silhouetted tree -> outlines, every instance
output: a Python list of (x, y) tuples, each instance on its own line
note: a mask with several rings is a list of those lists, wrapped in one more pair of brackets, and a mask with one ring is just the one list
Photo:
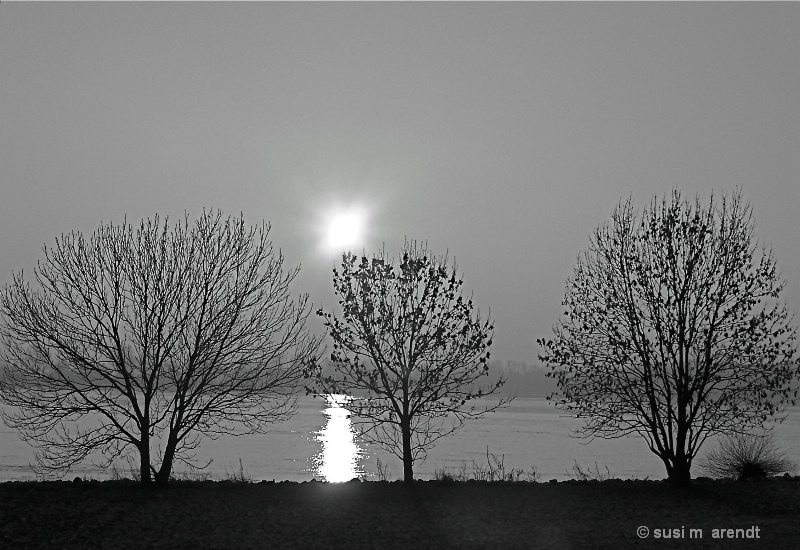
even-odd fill
[(692, 460), (708, 436), (760, 428), (797, 395), (791, 384), (799, 367), (792, 363), (796, 334), (785, 306), (776, 302), (783, 287), (772, 253), (764, 248), (757, 254), (751, 207), (742, 201), (740, 191), (718, 203), (712, 197), (708, 208), (682, 200), (678, 190), (670, 198), (654, 199), (638, 218), (629, 200), (615, 209), (611, 225), (597, 228), (588, 250), (579, 259), (564, 297), (565, 314), (554, 328), (555, 339), (539, 341), (560, 393), (553, 397), (557, 405), (586, 419), (584, 435), (612, 438), (636, 432), (645, 438), (651, 451), (663, 461), (670, 480), (677, 484), (689, 484)]
[[(35, 289), (18, 273), (0, 295), (2, 354), (9, 367), (0, 387), (0, 398), (15, 409), (5, 410), (4, 420), (37, 448), (37, 469), (41, 472), (64, 472), (96, 451), (102, 455), (105, 466), (132, 448), (139, 454), (142, 483), (167, 483), (176, 459), (194, 467), (192, 452), (205, 436), (262, 432), (268, 423), (288, 417), (296, 409), (295, 392), (308, 362), (315, 361), (321, 340), (309, 336), (304, 325), (310, 310), (307, 295), (294, 302), (288, 288), (300, 268), (283, 271), (283, 256), (274, 253), (268, 237), (269, 225), (247, 228), (243, 218), (223, 219), (221, 213), (205, 213), (192, 225), (187, 217), (170, 229), (167, 221), (146, 220), (136, 229), (129, 225), (103, 225), (86, 240), (79, 232), (61, 236), (34, 270)], [(155, 444), (162, 451), (155, 457)]]
[(350, 395), (355, 398), (339, 403), (355, 416), (366, 440), (381, 446), (403, 461), (405, 483), (413, 481), (413, 464), (438, 440), (460, 427), (466, 419), (478, 417), (507, 403), (507, 398), (479, 409), (469, 405), (470, 401), (491, 394), (502, 384), (502, 380), (486, 387), (475, 385), (481, 377), (488, 375), (487, 362), (493, 326), (489, 320), (482, 321), (471, 300), (461, 295), (462, 279), (457, 276), (455, 264), (448, 270), (446, 258), (433, 258), (424, 247), (406, 243), (399, 263), (393, 263), (382, 251), (370, 260), (349, 254), (343, 255), (341, 271), (333, 270), (333, 285), (342, 310), (342, 318), (318, 310), (334, 343), (330, 358), (333, 374), (328, 376), (319, 369), (314, 373), (317, 393)]

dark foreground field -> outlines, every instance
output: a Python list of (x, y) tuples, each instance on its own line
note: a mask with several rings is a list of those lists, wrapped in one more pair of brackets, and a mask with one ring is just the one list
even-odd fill
[[(691, 489), (676, 489), (661, 482), (626, 481), (541, 483), (454, 483), (420, 482), (411, 487), (385, 482), (353, 482), (344, 484), (286, 483), (179, 482), (164, 490), (145, 490), (132, 483), (116, 482), (0, 483), (0, 548), (98, 548), (326, 548), (420, 549), (429, 548), (800, 548), (800, 478), (745, 482), (697, 482)], [(738, 535), (754, 537), (735, 540), (714, 539), (712, 529), (742, 529)], [(655, 529), (677, 529), (672, 540), (654, 539)], [(651, 531), (645, 540), (636, 536), (640, 525)], [(702, 529), (702, 538), (691, 538), (689, 529)]]

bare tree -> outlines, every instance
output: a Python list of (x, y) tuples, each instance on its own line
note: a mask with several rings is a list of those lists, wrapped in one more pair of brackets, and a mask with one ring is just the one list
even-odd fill
[(740, 433), (758, 427), (778, 415), (797, 393), (791, 383), (799, 368), (793, 361), (795, 334), (787, 308), (777, 301), (783, 287), (772, 253), (755, 243), (752, 211), (739, 192), (703, 207), (698, 197), (693, 206), (675, 190), (670, 198), (656, 199), (638, 217), (629, 200), (614, 210), (611, 226), (600, 226), (568, 281), (564, 300), (565, 314), (554, 328), (555, 339), (539, 341), (560, 393), (552, 397), (557, 405), (586, 419), (583, 435), (612, 438), (638, 432), (663, 462), (672, 483), (689, 484), (692, 460), (710, 434)]
[(248, 228), (242, 217), (223, 219), (221, 213), (206, 212), (192, 225), (187, 217), (170, 229), (167, 220), (143, 220), (137, 229), (129, 225), (102, 225), (88, 238), (74, 232), (56, 239), (55, 248), (44, 248), (44, 259), (34, 271), (35, 289), (18, 273), (0, 295), (2, 358), (10, 365), (0, 387), (0, 397), (9, 407), (2, 417), (28, 441), (37, 446), (37, 469), (41, 472), (63, 472), (98, 451), (105, 466), (125, 452), (139, 452), (142, 482), (168, 483), (175, 459), (195, 467), (193, 451), (205, 436), (262, 432), (267, 424), (290, 416), (296, 407), (295, 394), (307, 363), (315, 361), (321, 340), (309, 336), (304, 324), (310, 311), (307, 295), (293, 302), (288, 288), (300, 268), (284, 271), (282, 254), (274, 254), (267, 224)]
[(507, 398), (481, 408), (469, 405), (471, 400), (492, 394), (503, 381), (481, 388), (476, 383), (486, 374), (493, 324), (488, 320), (483, 321), (474, 309), (472, 299), (463, 297), (460, 290), (464, 281), (457, 276), (455, 264), (448, 271), (446, 258), (433, 258), (424, 247), (406, 243), (400, 261), (394, 265), (383, 251), (370, 260), (349, 254), (343, 255), (341, 271), (333, 270), (333, 286), (342, 309), (342, 318), (318, 310), (334, 343), (330, 359), (333, 373), (326, 375), (320, 368), (314, 373), (317, 393), (349, 395), (354, 398), (341, 402), (354, 415), (366, 441), (380, 445), (403, 461), (405, 483), (413, 482), (413, 465), (435, 442), (459, 428), (466, 419), (479, 417), (507, 403)]

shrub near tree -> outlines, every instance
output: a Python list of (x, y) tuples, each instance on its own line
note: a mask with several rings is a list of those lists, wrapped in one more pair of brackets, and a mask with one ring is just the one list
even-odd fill
[[(1, 401), (16, 408), (4, 411), (5, 422), (38, 448), (36, 459), (39, 472), (63, 472), (95, 453), (102, 455), (102, 466), (131, 451), (138, 454), (141, 482), (166, 484), (176, 460), (194, 466), (193, 453), (204, 436), (215, 438), (218, 434), (263, 432), (270, 423), (290, 416), (296, 407), (294, 396), (308, 363), (315, 361), (321, 340), (309, 335), (304, 325), (310, 310), (307, 295), (294, 302), (288, 290), (299, 269), (284, 270), (282, 255), (274, 253), (267, 224), (249, 228), (242, 217), (224, 219), (220, 213), (205, 212), (193, 225), (188, 218), (170, 228), (167, 221), (145, 220), (136, 228), (129, 225), (102, 225), (88, 239), (78, 232), (60, 236), (33, 273), (33, 286), (18, 273), (0, 295), (2, 358), (8, 364), (0, 389)], [(156, 444), (163, 451), (155, 457)]]
[(502, 379), (493, 384), (479, 385), (483, 377), (488, 377), (489, 350), (493, 328), (492, 321), (481, 319), (471, 299), (462, 295), (463, 280), (457, 275), (455, 265), (448, 267), (446, 258), (432, 256), (425, 247), (406, 242), (399, 260), (394, 261), (381, 252), (371, 259), (344, 254), (340, 270), (333, 269), (333, 285), (342, 311), (341, 316), (318, 310), (334, 343), (329, 362), (333, 372), (327, 375), (319, 366), (312, 374), (315, 393), (351, 395), (353, 399), (341, 401), (341, 405), (354, 415), (366, 441), (380, 445), (403, 461), (404, 482), (413, 482), (413, 464), (437, 441), (459, 428), (466, 419), (477, 418), (507, 403), (508, 397), (480, 408), (473, 405), (474, 400), (494, 393), (503, 383)]
[(710, 435), (737, 433), (760, 428), (780, 414), (797, 395), (796, 333), (786, 307), (778, 301), (783, 287), (773, 254), (756, 243), (751, 207), (743, 201), (740, 192), (711, 201), (708, 206), (683, 200), (676, 190), (668, 197), (654, 200), (638, 216), (629, 200), (615, 208), (611, 224), (599, 227), (567, 283), (564, 317), (554, 326), (554, 339), (538, 340), (544, 351), (540, 358), (548, 364), (559, 388), (552, 398), (558, 406), (586, 420), (583, 435), (613, 438), (636, 432), (645, 439), (651, 451), (663, 461), (670, 481), (680, 485), (690, 483), (692, 460)]
[(717, 446), (706, 453), (701, 459), (699, 463), (701, 470), (712, 477), (743, 480), (754, 478), (763, 478), (787, 472), (795, 467), (791, 460), (774, 444), (771, 434), (758, 435), (754, 434), (733, 434), (722, 439)]

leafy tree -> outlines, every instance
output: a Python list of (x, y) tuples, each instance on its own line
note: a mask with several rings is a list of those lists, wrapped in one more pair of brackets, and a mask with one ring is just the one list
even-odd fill
[(671, 482), (688, 485), (692, 461), (706, 438), (713, 434), (739, 433), (759, 427), (780, 412), (798, 394), (792, 382), (799, 369), (793, 361), (796, 333), (785, 305), (777, 302), (784, 283), (779, 278), (773, 253), (755, 243), (752, 211), (739, 192), (703, 207), (698, 197), (692, 206), (676, 189), (669, 198), (655, 199), (638, 217), (629, 200), (615, 209), (611, 224), (599, 227), (568, 282), (564, 300), (565, 314), (555, 327), (553, 340), (539, 340), (552, 377), (557, 379), (559, 393), (552, 397), (557, 405), (586, 419), (583, 435), (613, 438), (637, 432), (663, 462)]
[(448, 270), (446, 258), (435, 258), (423, 247), (405, 243), (400, 261), (395, 263), (382, 251), (370, 260), (350, 254), (343, 255), (341, 271), (333, 270), (333, 285), (342, 310), (342, 317), (318, 310), (334, 343), (330, 359), (333, 374), (325, 374), (319, 366), (313, 374), (316, 382), (314, 391), (325, 394), (344, 394), (354, 398), (342, 402), (342, 406), (354, 415), (366, 440), (381, 446), (403, 461), (405, 483), (413, 482), (413, 465), (435, 442), (459, 428), (466, 419), (479, 417), (507, 403), (507, 398), (481, 408), (471, 405), (469, 401), (492, 394), (503, 381), (481, 388), (477, 383), (482, 376), (487, 376), (493, 323), (482, 319), (470, 299), (461, 295), (462, 279), (457, 276), (455, 264)]
[(34, 271), (35, 288), (18, 273), (0, 295), (2, 357), (9, 365), (0, 387), (0, 398), (14, 409), (4, 411), (5, 422), (20, 431), (23, 438), (37, 446), (37, 469), (41, 472), (62, 472), (99, 451), (106, 466), (123, 453), (138, 451), (142, 482), (168, 482), (175, 459), (194, 467), (193, 454), (204, 436), (261, 432), (272, 422), (290, 416), (296, 407), (295, 392), (308, 362), (314, 361), (321, 341), (308, 335), (304, 325), (310, 310), (307, 296), (292, 302), (288, 288), (300, 268), (283, 271), (283, 256), (274, 254), (267, 225), (248, 228), (242, 217), (223, 219), (221, 213), (205, 213), (192, 225), (187, 217), (170, 229), (167, 220), (145, 220), (135, 229), (130, 225), (102, 225), (88, 238), (74, 232), (56, 239), (55, 248), (44, 248), (44, 259)]

